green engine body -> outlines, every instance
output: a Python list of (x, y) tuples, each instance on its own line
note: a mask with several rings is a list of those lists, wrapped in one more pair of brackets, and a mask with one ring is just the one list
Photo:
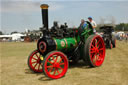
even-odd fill
[(54, 40), (56, 44), (56, 50), (63, 51), (70, 51), (76, 48), (78, 43), (75, 37), (73, 38), (66, 38), (60, 39), (54, 38)]

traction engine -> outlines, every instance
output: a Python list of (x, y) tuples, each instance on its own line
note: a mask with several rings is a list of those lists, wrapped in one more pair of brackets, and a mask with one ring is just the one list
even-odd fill
[(91, 25), (88, 21), (85, 22), (86, 26), (84, 29), (81, 29), (81, 27), (79, 27), (76, 29), (68, 29), (67, 23), (64, 24), (59, 27), (57, 22), (54, 22), (54, 26), (50, 29), (49, 30), (48, 23), (48, 7), (50, 7), (46, 4), (43, 4), (39, 7), (41, 7), (42, 13), (42, 21), (43, 27), (41, 28), (43, 35), (43, 37), (38, 40), (37, 45), (37, 49), (35, 50), (29, 55), (28, 60), (28, 65), (31, 70), (38, 73), (41, 72), (42, 72), (48, 77), (53, 79), (57, 79), (63, 77), (66, 73), (68, 69), (69, 65), (69, 62), (76, 62), (82, 59), (91, 67), (97, 67), (101, 66), (104, 60), (105, 56), (105, 45), (103, 40), (100, 36), (93, 33), (93, 29)]

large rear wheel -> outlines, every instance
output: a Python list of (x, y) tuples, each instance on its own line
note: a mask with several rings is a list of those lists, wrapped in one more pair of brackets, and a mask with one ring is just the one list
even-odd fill
[(48, 78), (57, 79), (62, 77), (66, 74), (68, 67), (68, 60), (66, 55), (61, 52), (57, 51), (53, 51), (49, 53), (45, 56), (43, 63), (44, 63), (43, 66), (43, 70), (46, 76), (50, 77)]
[[(29, 55), (28, 60), (28, 66), (33, 72), (37, 72), (38, 73), (43, 72), (41, 64), (41, 59), (40, 59), (42, 55), (40, 54), (38, 50), (35, 50)], [(43, 57), (42, 56), (42, 58), (43, 58)]]
[(102, 37), (101, 37), (98, 35), (90, 35), (86, 41), (84, 48), (85, 57), (84, 55), (83, 59), (88, 63), (88, 65), (92, 67), (96, 67), (101, 66), (104, 60), (105, 56), (105, 45), (103, 40)]

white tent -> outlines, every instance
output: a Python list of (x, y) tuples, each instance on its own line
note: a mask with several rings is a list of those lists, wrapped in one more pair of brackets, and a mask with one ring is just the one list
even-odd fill
[(24, 37), (26, 36), (20, 33), (14, 33), (16, 34), (8, 35), (0, 35), (0, 38), (4, 40), (9, 38), (13, 41), (24, 41)]
[(12, 40), (15, 41), (19, 41), (23, 38), (22, 37), (26, 36), (24, 35), (19, 33), (16, 33), (11, 35), (12, 36)]

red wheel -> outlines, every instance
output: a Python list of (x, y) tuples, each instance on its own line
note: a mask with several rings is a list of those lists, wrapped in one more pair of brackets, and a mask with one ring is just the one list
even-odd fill
[(88, 64), (92, 67), (101, 66), (104, 60), (105, 56), (105, 47), (103, 39), (98, 35), (93, 35), (89, 36), (89, 37), (86, 42), (85, 45), (85, 55), (84, 60), (87, 60)]
[(44, 65), (43, 63), (43, 68), (45, 75), (53, 79), (57, 79), (62, 77), (66, 74), (68, 67), (68, 60), (66, 55), (61, 52), (57, 51), (53, 51), (51, 52), (46, 55), (44, 60), (43, 61)]
[(43, 72), (43, 70), (41, 64), (41, 58), (40, 60), (41, 55), (38, 50), (34, 50), (30, 55), (28, 58), (28, 65), (31, 70), (35, 72), (39, 72), (37, 73), (42, 72)]

